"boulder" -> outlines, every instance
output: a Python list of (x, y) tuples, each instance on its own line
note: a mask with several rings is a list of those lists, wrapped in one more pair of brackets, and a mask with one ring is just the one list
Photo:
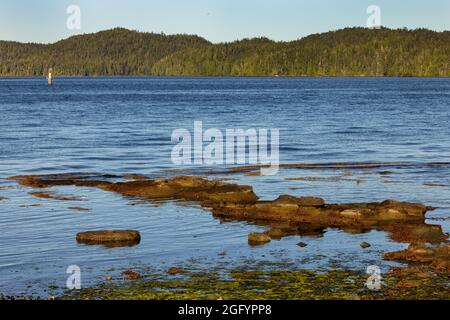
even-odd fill
[(271, 242), (271, 239), (267, 234), (263, 233), (259, 233), (255, 232), (254, 233), (250, 233), (248, 236), (248, 243), (253, 246), (263, 245), (267, 243)]
[(140, 242), (141, 237), (139, 231), (129, 230), (102, 230), (98, 231), (81, 232), (77, 234), (76, 239), (78, 242), (86, 244), (101, 244), (118, 243), (116, 244), (124, 243), (125, 245), (132, 244), (136, 244)]

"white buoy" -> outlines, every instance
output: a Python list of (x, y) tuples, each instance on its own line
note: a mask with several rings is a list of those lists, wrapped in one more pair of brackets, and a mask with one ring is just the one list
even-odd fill
[(53, 81), (53, 71), (51, 67), (48, 72), (47, 81), (48, 79), (48, 85), (52, 85)]

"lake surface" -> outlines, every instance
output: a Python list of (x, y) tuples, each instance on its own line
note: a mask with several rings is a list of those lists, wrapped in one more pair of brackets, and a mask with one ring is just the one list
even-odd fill
[[(404, 248), (408, 245), (394, 242), (385, 233), (377, 231), (361, 234), (349, 234), (339, 230), (327, 230), (323, 237), (288, 237), (261, 247), (248, 247), (247, 233), (267, 228), (241, 222), (221, 223), (198, 205), (169, 202), (156, 205), (91, 188), (62, 187), (53, 189), (59, 193), (81, 197), (82, 201), (60, 201), (38, 198), (28, 193), (33, 191), (4, 178), (15, 175), (75, 172), (92, 172), (110, 174), (138, 173), (154, 177), (166, 177), (184, 173), (206, 174), (210, 178), (234, 178), (236, 183), (252, 185), (256, 193), (264, 199), (272, 199), (281, 194), (322, 196), (327, 202), (362, 202), (390, 199), (420, 202), (438, 208), (428, 214), (428, 223), (441, 225), (446, 233), (450, 231), (450, 78), (163, 78), (57, 78), (53, 87), (47, 87), (45, 78), (0, 78), (0, 293), (47, 295), (56, 293), (65, 286), (67, 266), (78, 265), (82, 271), (82, 284), (86, 286), (101, 282), (108, 275), (117, 276), (126, 268), (164, 270), (174, 265), (200, 269), (216, 266), (230, 267), (260, 262), (283, 262), (293, 268), (327, 269), (336, 266), (364, 270), (370, 265), (378, 265), (385, 273), (393, 263), (381, 260), (383, 253)], [(375, 168), (283, 168), (276, 176), (250, 176), (242, 173), (228, 174), (220, 167), (197, 166), (189, 168), (174, 165), (171, 160), (173, 130), (183, 128), (193, 131), (194, 121), (203, 121), (204, 129), (251, 128), (280, 128), (280, 163), (372, 162), (406, 162), (401, 165), (386, 165)], [(81, 231), (112, 228), (140, 230), (142, 242), (134, 247), (108, 249), (100, 246), (86, 246), (75, 243), (75, 234)], [(74, 206), (89, 208), (88, 213), (67, 209)], [(371, 243), (370, 249), (362, 250), (359, 245), (363, 241)], [(309, 244), (305, 249), (295, 246), (300, 240)]]

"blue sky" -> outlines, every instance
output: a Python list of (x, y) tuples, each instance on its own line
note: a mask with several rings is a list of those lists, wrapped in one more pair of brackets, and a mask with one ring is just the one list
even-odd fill
[[(381, 8), (382, 25), (392, 28), (406, 27), (411, 28), (423, 27), (439, 31), (450, 30), (450, 0), (444, 0), (268, 0), (81, 0), (0, 0), (0, 39), (27, 42), (52, 42), (75, 34), (94, 32), (119, 26), (142, 31), (163, 32), (167, 34), (181, 33), (198, 34), (213, 42), (230, 41), (247, 37), (266, 36), (275, 40), (293, 40), (314, 33), (338, 29), (349, 26), (365, 26), (368, 17), (366, 10), (369, 5), (375, 4)], [(77, 4), (81, 10), (81, 30), (69, 30), (66, 26), (67, 15), (66, 10), (70, 4)]]

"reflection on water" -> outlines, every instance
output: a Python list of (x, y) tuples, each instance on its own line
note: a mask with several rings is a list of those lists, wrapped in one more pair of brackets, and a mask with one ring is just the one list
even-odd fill
[[(235, 183), (252, 185), (256, 193), (266, 200), (272, 200), (281, 194), (320, 196), (330, 203), (379, 201), (390, 199), (425, 203), (437, 209), (427, 214), (429, 224), (441, 225), (444, 232), (450, 232), (450, 169), (450, 128), (449, 123), (450, 79), (334, 79), (132, 78), (84, 78), (56, 79), (55, 85), (49, 89), (41, 79), (0, 79), (0, 105), (2, 134), (0, 138), (0, 178), (14, 175), (71, 172), (97, 172), (110, 175), (108, 180), (127, 173), (147, 175), (151, 178), (173, 176), (179, 174), (201, 174), (211, 178), (233, 179)], [(0, 293), (28, 293), (47, 294), (49, 284), (64, 287), (67, 278), (66, 269), (71, 265), (81, 266), (83, 286), (100, 281), (107, 275), (116, 274), (131, 267), (148, 265), (162, 270), (175, 265), (210, 266), (225, 262), (228, 266), (239, 265), (248, 260), (286, 262), (300, 268), (326, 268), (338, 263), (347, 267), (364, 270), (370, 264), (379, 265), (384, 272), (391, 263), (380, 259), (383, 253), (403, 249), (408, 245), (393, 241), (388, 232), (376, 230), (301, 230), (287, 226), (270, 226), (239, 222), (222, 222), (194, 203), (150, 202), (86, 187), (65, 186), (39, 190), (22, 187), (10, 180), (0, 180)], [(393, 162), (397, 164), (368, 167), (306, 166), (282, 167), (278, 175), (267, 177), (213, 167), (176, 168), (170, 161), (171, 133), (176, 128), (192, 128), (194, 119), (203, 121), (205, 127), (228, 128), (280, 128), (280, 159), (282, 163)], [(75, 239), (77, 232), (98, 229), (133, 229), (141, 231), (142, 240), (138, 246), (111, 248), (78, 244)], [(266, 246), (253, 248), (247, 245), (247, 234), (252, 231), (267, 231), (281, 235)], [(85, 201), (67, 201), (30, 194), (37, 191), (64, 197), (75, 197)], [(364, 250), (359, 246), (364, 240), (372, 246)], [(91, 211), (73, 210), (74, 206), (87, 208)], [(296, 246), (301, 241), (309, 245), (303, 248)]]

